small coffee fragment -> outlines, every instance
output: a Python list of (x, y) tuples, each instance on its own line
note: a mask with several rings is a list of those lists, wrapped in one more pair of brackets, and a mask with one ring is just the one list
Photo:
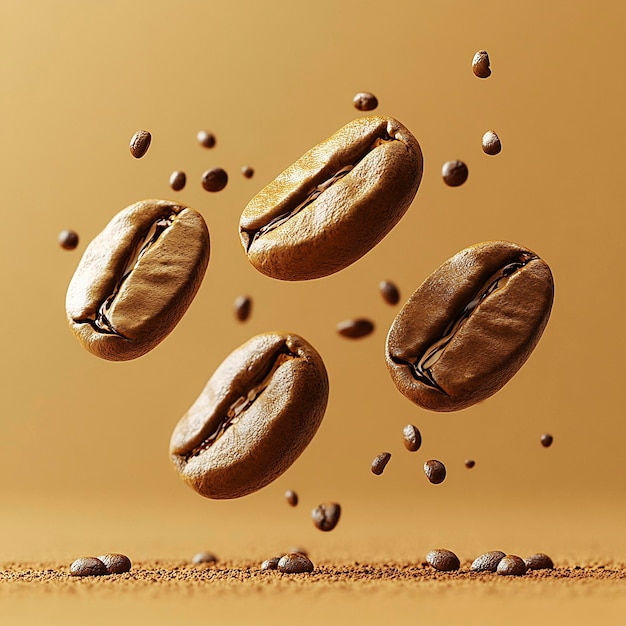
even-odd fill
[(491, 74), (490, 66), (490, 62), (488, 54), (485, 50), (479, 50), (474, 56), (472, 62), (472, 68), (473, 72), (477, 77), (482, 78), (488, 78)]
[(493, 131), (487, 131), (482, 138), (482, 148), (484, 153), (488, 155), (498, 155), (501, 151), (501, 142), (497, 134)]
[(384, 300), (390, 305), (397, 305), (400, 299), (400, 295), (399, 291), (397, 287), (394, 283), (390, 281), (384, 280), (379, 283), (379, 289)]
[(185, 187), (186, 183), (186, 175), (184, 171), (174, 171), (170, 176), (169, 181), (170, 187), (175, 191), (180, 191)]
[(58, 241), (61, 247), (66, 250), (74, 250), (77, 246), (79, 242), (79, 238), (77, 233), (72, 230), (64, 230), (60, 232), (58, 237)]
[(446, 549), (436, 549), (429, 552), (426, 557), (426, 562), (438, 571), (452, 571), (460, 569), (460, 560), (454, 552)]
[(475, 465), (475, 461), (472, 459), (467, 459), (465, 462), (465, 467), (469, 469), (473, 468)]
[(300, 553), (290, 553), (280, 558), (277, 567), (278, 571), (289, 574), (296, 573), (308, 573), (313, 571), (314, 567), (313, 563), (308, 558), (308, 557)]
[(242, 322), (246, 321), (249, 317), (251, 312), (252, 304), (251, 298), (245, 295), (242, 295), (237, 297), (234, 303), (234, 307), (235, 315), (238, 320)]
[(527, 567), (523, 559), (515, 555), (505, 555), (500, 561), (497, 566), (497, 574), (505, 576), (520, 576), (525, 574), (527, 570)]
[(248, 166), (243, 166), (241, 171), (244, 177), (249, 179), (253, 177), (254, 173), (254, 169), (252, 167)]
[(543, 553), (538, 553), (525, 558), (524, 562), (528, 570), (550, 569), (554, 569), (554, 564), (551, 558), (547, 555)]
[(130, 152), (132, 156), (138, 159), (143, 157), (146, 153), (151, 143), (151, 135), (149, 131), (141, 130), (135, 133), (131, 139), (130, 144)]
[(409, 424), (404, 427), (403, 432), (403, 439), (404, 445), (406, 449), (412, 452), (416, 451), (420, 448), (422, 443), (422, 439), (421, 434), (418, 428), (413, 425)]
[(463, 161), (457, 160), (447, 161), (442, 168), (442, 177), (445, 184), (452, 187), (456, 187), (462, 185), (468, 179), (468, 170), (467, 166)]
[(322, 531), (330, 531), (335, 528), (339, 520), (341, 512), (341, 506), (337, 503), (322, 503), (312, 510), (312, 519), (315, 526)]
[(374, 94), (367, 92), (360, 92), (355, 95), (353, 99), (353, 103), (356, 109), (363, 111), (371, 111), (377, 108), (378, 104), (378, 100)]
[(496, 572), (499, 563), (505, 555), (505, 553), (501, 551), (491, 551), (481, 555), (474, 560), (471, 566), (471, 570), (477, 572)]
[(266, 560), (262, 562), (261, 568), (263, 571), (268, 570), (275, 570), (278, 568), (278, 564), (281, 558), (282, 557), (273, 557), (271, 558)]
[(125, 555), (117, 553), (110, 553), (97, 557), (105, 566), (109, 574), (117, 574), (129, 572), (132, 565), (130, 559)]
[(296, 492), (292, 490), (287, 490), (285, 493), (285, 498), (288, 504), (293, 507), (297, 506), (298, 502), (298, 496)]
[(215, 564), (218, 560), (215, 554), (208, 552), (200, 552), (195, 554), (192, 560), (192, 564)]
[(209, 192), (218, 192), (224, 189), (228, 182), (228, 174), (223, 168), (213, 168), (212, 169), (205, 171), (202, 176), (202, 187)]
[(391, 454), (388, 452), (383, 452), (378, 455), (374, 459), (371, 464), (371, 471), (376, 475), (381, 475), (383, 472), (391, 457)]
[(553, 436), (550, 434), (545, 433), (547, 434), (542, 434), (541, 438), (541, 442), (542, 446), (546, 447), (550, 447), (552, 445), (553, 441)]
[(216, 143), (216, 139), (213, 133), (211, 133), (205, 130), (202, 130), (197, 133), (197, 139), (200, 144), (201, 145), (206, 148), (213, 148)]
[(346, 320), (339, 323), (336, 328), (338, 333), (344, 337), (353, 339), (365, 337), (372, 333), (374, 329), (374, 324), (370, 320), (362, 318), (358, 318), (360, 319)]
[(100, 559), (93, 557), (81, 557), (73, 562), (70, 567), (70, 576), (99, 576), (108, 574), (107, 567)]
[(429, 460), (424, 463), (424, 470), (425, 474), (429, 481), (433, 484), (439, 484), (445, 480), (446, 476), (446, 469), (443, 463), (437, 460)]

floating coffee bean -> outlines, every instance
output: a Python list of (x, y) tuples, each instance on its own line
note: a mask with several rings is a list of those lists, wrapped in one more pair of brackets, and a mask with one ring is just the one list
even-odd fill
[(360, 92), (355, 95), (353, 99), (353, 103), (356, 109), (363, 111), (371, 111), (377, 108), (378, 104), (378, 100), (374, 94), (367, 92)]
[(439, 461), (435, 460), (429, 460), (424, 463), (424, 472), (429, 481), (433, 484), (440, 484), (445, 480), (446, 476), (446, 469), (443, 463)]
[(298, 496), (296, 492), (292, 490), (287, 490), (285, 493), (285, 498), (288, 504), (293, 507), (297, 506), (298, 502)]
[(381, 281), (379, 284), (379, 289), (384, 300), (390, 305), (395, 305), (399, 302), (400, 298), (400, 294), (398, 289), (395, 284), (390, 281)]
[(524, 562), (528, 570), (550, 569), (554, 569), (554, 564), (552, 560), (548, 555), (542, 553), (538, 553), (524, 559)]
[(122, 554), (113, 553), (111, 554), (107, 554), (97, 557), (105, 566), (109, 574), (117, 574), (129, 572), (132, 565), (130, 560), (127, 556)]
[(61, 247), (66, 250), (74, 250), (77, 246), (79, 242), (78, 234), (74, 231), (70, 230), (62, 230), (58, 237), (58, 241)]
[(228, 176), (225, 170), (221, 168), (214, 168), (204, 172), (202, 176), (202, 187), (209, 192), (218, 192), (224, 189), (228, 182)]
[(308, 557), (300, 553), (290, 553), (280, 558), (277, 567), (278, 571), (289, 574), (300, 573), (311, 573), (314, 569), (314, 565), (308, 558)]
[(438, 571), (452, 571), (460, 569), (460, 563), (459, 559), (455, 553), (446, 549), (437, 549), (429, 552), (426, 556), (426, 562)]
[(170, 176), (169, 183), (171, 188), (175, 191), (180, 191), (185, 187), (186, 183), (186, 176), (185, 172), (181, 171), (174, 171)]
[(421, 434), (418, 428), (410, 424), (405, 426), (403, 430), (403, 439), (404, 445), (406, 449), (412, 452), (419, 450), (422, 442)]
[(69, 285), (66, 300), (66, 312), (71, 329), (84, 347), (95, 355), (108, 360), (119, 361), (136, 358), (150, 351), (172, 331), (191, 303), (203, 279), (209, 259), (209, 234), (205, 221), (199, 213), (186, 206), (162, 200), (146, 200), (132, 205), (117, 214), (106, 227), (88, 246)]
[(275, 570), (278, 568), (278, 564), (281, 558), (282, 557), (273, 557), (271, 558), (266, 560), (262, 562), (261, 568), (263, 571), (270, 570)]
[(462, 161), (458, 160), (450, 161), (444, 163), (442, 169), (442, 177), (445, 184), (452, 187), (456, 187), (462, 185), (468, 179), (468, 169), (466, 164)]
[(331, 137), (310, 150), (256, 195), (243, 211), (240, 221), (240, 237), (243, 248), (253, 266), (263, 274), (283, 280), (306, 280), (330, 275), (352, 264), (382, 240), (408, 209), (417, 191), (422, 176), (423, 162), (419, 144), (407, 129), (393, 118), (367, 117), (350, 122)]
[(467, 459), (465, 462), (465, 467), (469, 469), (473, 468), (475, 465), (475, 461), (471, 459)]
[(218, 559), (217, 559), (216, 555), (210, 552), (200, 552), (196, 554), (192, 559), (192, 563), (197, 565), (204, 564), (209, 565), (217, 563)]
[(317, 528), (322, 531), (330, 531), (335, 528), (339, 520), (341, 512), (341, 506), (337, 503), (325, 503), (317, 506), (312, 512), (312, 520)]
[(248, 166), (244, 166), (243, 168), (242, 166), (242, 173), (244, 177), (249, 179), (253, 177), (254, 173), (254, 169)]
[(391, 454), (387, 452), (384, 452), (375, 457), (371, 464), (371, 471), (376, 475), (381, 475), (386, 467), (391, 457)]
[(205, 130), (202, 130), (197, 133), (197, 139), (200, 144), (201, 145), (206, 148), (213, 148), (216, 143), (216, 139), (213, 133), (211, 133)]
[(367, 319), (359, 318), (361, 319), (347, 320), (343, 321), (336, 325), (337, 331), (341, 336), (352, 339), (365, 337), (372, 333), (374, 329), (374, 323)]
[(171, 459), (183, 480), (204, 497), (219, 499), (240, 497), (261, 489), (282, 474), (300, 455), (311, 441), (323, 418), (328, 398), (328, 377), (323, 361), (315, 349), (299, 335), (274, 332), (255, 336), (231, 353), (216, 370), (200, 395), (175, 428), (170, 443)]
[(238, 320), (242, 322), (246, 321), (249, 317), (251, 312), (252, 306), (252, 301), (250, 297), (244, 295), (237, 297), (234, 304), (235, 314)]
[(108, 574), (107, 567), (100, 559), (93, 557), (82, 557), (73, 562), (70, 567), (70, 575), (75, 576), (99, 576)]
[(482, 138), (482, 148), (484, 153), (488, 155), (498, 155), (501, 151), (501, 142), (497, 134), (493, 131), (487, 131)]
[(138, 159), (145, 155), (151, 143), (151, 135), (148, 131), (140, 130), (133, 135), (130, 142), (130, 152), (132, 156)]
[(488, 54), (484, 49), (475, 53), (472, 62), (472, 68), (473, 72), (477, 77), (482, 78), (488, 78), (491, 74), (490, 66), (490, 62)]
[(505, 553), (500, 551), (491, 551), (481, 555), (474, 560), (471, 566), (471, 570), (477, 572), (496, 572), (499, 563), (505, 555)]
[(550, 447), (552, 445), (553, 441), (553, 436), (549, 434), (546, 433), (541, 436), (541, 442), (542, 446), (546, 447)]
[(480, 243), (461, 251), (436, 270), (413, 294), (395, 318), (387, 337), (386, 360), (389, 371), (399, 391), (419, 406), (437, 411), (453, 411), (468, 407), (493, 395), (510, 380), (528, 358), (539, 340), (549, 318), (554, 292), (552, 276), (548, 265), (534, 253), (511, 243), (501, 241)]
[(519, 556), (511, 555), (507, 555), (500, 560), (497, 566), (497, 574), (505, 576), (520, 576), (525, 574), (527, 570), (526, 564)]

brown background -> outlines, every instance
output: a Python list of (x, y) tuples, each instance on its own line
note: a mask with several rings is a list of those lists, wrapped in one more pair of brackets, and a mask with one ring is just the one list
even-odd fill
[[(496, 547), (513, 553), (549, 552), (557, 559), (626, 558), (624, 483), (624, 237), (624, 7), (620, 2), (293, 2), (0, 1), (1, 64), (0, 157), (4, 221), (1, 231), (3, 356), (0, 425), (0, 561), (58, 559), (119, 549), (136, 559), (187, 558), (204, 547), (226, 557), (263, 559), (296, 543), (310, 548), (317, 558), (392, 558), (419, 561), (430, 548), (445, 545), (467, 558)], [(376, 287), (382, 278), (397, 282), (404, 301), (429, 273), (463, 247), (488, 239), (507, 239), (531, 248), (547, 261), (555, 276), (556, 294), (551, 320), (531, 359), (498, 395), (466, 411), (438, 415), (415, 407), (396, 391), (383, 362), (385, 334), (399, 308), (384, 304)], [(381, 101), (377, 113), (395, 116), (415, 134), (425, 154), (424, 178), (415, 201), (398, 226), (370, 254), (340, 273), (320, 280), (290, 284), (263, 277), (248, 264), (237, 237), (239, 215), (252, 196), (302, 153), (360, 114), (351, 106), (354, 93), (371, 90)], [(265, 490), (235, 502), (203, 500), (177, 478), (167, 455), (170, 432), (223, 358), (252, 335), (277, 328), (300, 333), (320, 351), (332, 381), (329, 406), (319, 434), (293, 467)], [(177, 329), (149, 355), (128, 363), (103, 362), (84, 351), (67, 328), (63, 305), (67, 285), (86, 245), (121, 208), (148, 197), (175, 199), (199, 209), (211, 230), (212, 255), (201, 290)], [(345, 513), (335, 532), (322, 535), (309, 521), (310, 508), (326, 499), (341, 502)], [(373, 336), (353, 343), (336, 336), (335, 323), (354, 316), (368, 316), (377, 324)], [(448, 189), (439, 178), (443, 161), (465, 159), (471, 173), (465, 186)], [(199, 186), (203, 170), (222, 165), (231, 177), (225, 191), (210, 195)], [(448, 479), (437, 488), (426, 481), (420, 468), (427, 458), (440, 458), (448, 467)], [(154, 136), (148, 154), (138, 162), (127, 152), (131, 135), (142, 128)], [(471, 73), (472, 54), (483, 47), (490, 53), (493, 75), (482, 81)], [(425, 442), (413, 455), (402, 448), (401, 431), (406, 423), (418, 424)], [(239, 325), (231, 310), (235, 297), (245, 292), (255, 299), (251, 320)], [(500, 134), (504, 149), (497, 158), (483, 155), (479, 139), (488, 128)], [(65, 227), (77, 230), (82, 242), (74, 253), (59, 249), (56, 234)], [(385, 449), (394, 455), (383, 477), (374, 477), (368, 468), (373, 457)], [(208, 151), (196, 144), (195, 133), (203, 127), (216, 133), (217, 147)], [(187, 171), (188, 187), (176, 194), (167, 184), (172, 169)], [(301, 504), (294, 510), (285, 504), (282, 494), (287, 487), (299, 491)], [(544, 450), (538, 441), (543, 431), (554, 434), (554, 446)], [(255, 168), (255, 178), (246, 181), (239, 171), (244, 164)], [(462, 466), (467, 457), (477, 460), (473, 471)]]

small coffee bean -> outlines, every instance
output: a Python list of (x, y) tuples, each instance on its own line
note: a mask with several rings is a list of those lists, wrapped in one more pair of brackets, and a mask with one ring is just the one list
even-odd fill
[(520, 576), (525, 574), (527, 570), (527, 567), (523, 559), (518, 556), (512, 555), (507, 555), (501, 559), (497, 566), (497, 574), (505, 576)]
[(367, 92), (360, 92), (355, 95), (353, 99), (353, 103), (356, 109), (363, 111), (371, 111), (377, 108), (378, 104), (378, 100), (374, 94)]
[(525, 558), (524, 562), (528, 570), (550, 569), (554, 569), (554, 564), (551, 558), (547, 555), (543, 553), (538, 553)]
[(542, 446), (546, 447), (550, 447), (552, 445), (553, 441), (553, 436), (550, 434), (545, 433), (541, 437), (541, 442)]
[(482, 148), (484, 153), (488, 155), (498, 155), (501, 151), (501, 142), (497, 134), (493, 131), (487, 131), (482, 138)]
[(249, 179), (253, 177), (254, 173), (254, 169), (252, 167), (248, 166), (243, 166), (241, 171), (244, 177)]
[(421, 434), (418, 428), (413, 425), (409, 424), (403, 428), (403, 439), (404, 445), (406, 449), (412, 452), (416, 451), (420, 448), (422, 443), (422, 439)]
[(387, 452), (382, 452), (372, 461), (371, 466), (371, 471), (376, 475), (381, 475), (385, 469), (391, 457), (391, 454)]
[(213, 148), (216, 143), (216, 139), (213, 133), (211, 133), (205, 130), (202, 130), (197, 133), (197, 139), (200, 144), (201, 145), (206, 148)]
[(61, 247), (66, 250), (74, 250), (77, 246), (79, 242), (79, 238), (78, 234), (74, 231), (70, 230), (64, 230), (60, 232), (58, 237), (58, 241)]
[(107, 567), (100, 559), (93, 557), (81, 557), (73, 562), (70, 567), (70, 575), (75, 576), (99, 576), (108, 574)]
[(475, 53), (472, 62), (472, 68), (473, 72), (477, 77), (482, 78), (488, 78), (491, 74), (490, 66), (490, 62), (488, 54), (484, 49)]
[(443, 463), (439, 461), (435, 460), (429, 460), (424, 463), (424, 471), (429, 481), (433, 484), (440, 484), (445, 480), (446, 476), (446, 469)]
[(224, 189), (228, 182), (228, 174), (223, 168), (213, 168), (212, 169), (205, 171), (202, 176), (202, 187), (209, 192), (218, 192)]
[(429, 552), (426, 556), (427, 563), (437, 570), (440, 571), (452, 571), (460, 569), (460, 561), (456, 554), (449, 550), (445, 549), (436, 549)]
[(192, 564), (215, 564), (218, 560), (215, 554), (208, 552), (200, 552), (195, 554), (192, 560)]
[(132, 156), (138, 159), (145, 155), (151, 143), (151, 135), (148, 131), (140, 130), (135, 133), (131, 139), (130, 144), (130, 152)]
[(280, 558), (277, 567), (278, 571), (289, 574), (298, 573), (311, 573), (314, 569), (314, 565), (308, 558), (308, 557), (300, 553), (290, 553)]
[(252, 305), (252, 301), (250, 297), (243, 295), (237, 297), (234, 303), (235, 315), (238, 320), (242, 322), (246, 321), (249, 317), (251, 313)]
[(444, 163), (442, 169), (442, 177), (445, 184), (452, 187), (456, 187), (462, 185), (468, 179), (468, 169), (466, 164), (462, 161), (458, 160), (450, 161)]
[(465, 462), (465, 467), (469, 469), (473, 468), (475, 465), (475, 461), (472, 459), (467, 459)]
[(170, 187), (175, 191), (180, 191), (185, 187), (186, 183), (186, 175), (184, 171), (174, 171), (170, 176), (169, 181)]
[(314, 524), (319, 530), (327, 532), (333, 530), (336, 526), (339, 520), (341, 512), (341, 506), (337, 503), (325, 503), (319, 505), (312, 510), (312, 517)]
[(390, 281), (385, 280), (379, 283), (379, 289), (384, 300), (390, 305), (397, 305), (400, 299), (400, 294), (398, 289), (396, 285)]
[(370, 335), (374, 330), (374, 323), (367, 319), (361, 318), (360, 319), (346, 320), (339, 323), (336, 328), (338, 333), (344, 337), (353, 339), (360, 338)]
[(278, 564), (281, 558), (282, 557), (273, 557), (271, 558), (266, 560), (262, 562), (261, 568), (263, 571), (270, 570), (275, 570), (278, 568)]
[(115, 574), (124, 573), (130, 571), (132, 565), (130, 560), (126, 555), (114, 553), (110, 553), (98, 557), (99, 560), (103, 562), (109, 574)]
[(496, 572), (499, 563), (505, 555), (505, 553), (500, 551), (491, 551), (481, 555), (474, 560), (471, 566), (471, 570), (477, 572)]
[(284, 495), (287, 502), (290, 506), (295, 507), (297, 506), (299, 498), (296, 492), (292, 490), (287, 490)]

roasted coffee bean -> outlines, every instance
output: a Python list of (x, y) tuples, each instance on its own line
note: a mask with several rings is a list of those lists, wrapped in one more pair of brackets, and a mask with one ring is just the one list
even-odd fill
[(312, 519), (315, 526), (322, 531), (330, 531), (335, 528), (339, 520), (341, 512), (341, 506), (337, 503), (322, 503), (312, 510)]
[(391, 457), (391, 454), (387, 452), (382, 452), (372, 461), (371, 466), (371, 471), (376, 475), (381, 475), (385, 469)]
[(238, 320), (242, 322), (246, 321), (249, 317), (251, 313), (252, 305), (252, 301), (250, 297), (243, 295), (237, 297), (234, 303), (235, 316)]
[(79, 242), (79, 238), (78, 234), (74, 231), (70, 230), (64, 230), (60, 232), (58, 237), (58, 241), (61, 247), (66, 250), (73, 250), (77, 247)]
[(471, 459), (467, 459), (465, 462), (465, 467), (469, 469), (473, 468), (475, 465), (475, 461)]
[(460, 563), (459, 559), (455, 553), (446, 549), (436, 549), (429, 552), (426, 557), (427, 563), (437, 570), (440, 571), (452, 571), (460, 569)]
[(218, 192), (224, 189), (228, 182), (228, 176), (225, 170), (221, 168), (212, 168), (212, 169), (205, 171), (202, 176), (202, 187), (209, 192)]
[(244, 177), (249, 179), (253, 177), (254, 173), (254, 169), (249, 166), (245, 166), (243, 167), (242, 168), (242, 173)]
[(292, 490), (287, 490), (284, 495), (287, 502), (290, 506), (295, 507), (298, 505), (298, 500), (299, 500), (298, 496), (296, 492)]
[(429, 460), (424, 463), (424, 472), (429, 481), (433, 484), (440, 484), (445, 480), (446, 476), (446, 469), (443, 463), (437, 460)]
[(263, 571), (268, 570), (275, 570), (278, 568), (278, 564), (281, 558), (282, 557), (273, 557), (271, 558), (266, 560), (262, 562), (261, 568)]
[(196, 553), (192, 559), (192, 563), (198, 565), (202, 564), (209, 565), (216, 564), (218, 560), (216, 555), (210, 552), (200, 552)]
[(360, 92), (355, 95), (353, 99), (353, 103), (355, 108), (361, 111), (371, 111), (377, 108), (378, 104), (378, 100), (374, 94), (367, 92)]
[(403, 439), (404, 445), (406, 449), (412, 452), (416, 451), (420, 448), (422, 443), (422, 439), (421, 434), (418, 428), (413, 425), (409, 424), (403, 428)]
[(458, 160), (448, 161), (442, 166), (442, 178), (446, 185), (453, 187), (459, 186), (466, 182), (468, 175), (468, 169), (466, 164), (462, 161)]
[(550, 569), (554, 569), (554, 564), (551, 558), (547, 555), (543, 553), (538, 553), (525, 558), (524, 562), (528, 570)]
[(543, 447), (549, 447), (552, 445), (553, 441), (553, 437), (552, 435), (545, 433), (547, 434), (542, 434), (541, 439), (541, 443)]
[(277, 567), (278, 571), (288, 574), (301, 573), (311, 573), (314, 569), (314, 565), (308, 558), (308, 557), (300, 553), (290, 553), (280, 558)]
[(370, 335), (374, 330), (374, 324), (369, 319), (360, 318), (359, 319), (347, 320), (338, 323), (336, 329), (339, 334), (344, 337), (353, 339), (360, 338)]
[(512, 555), (505, 555), (499, 562), (496, 570), (498, 575), (509, 576), (520, 576), (525, 574), (527, 570), (527, 567), (523, 559), (518, 556)]
[(70, 327), (83, 346), (92, 353), (107, 360), (120, 361), (139, 357), (151, 350), (172, 331), (191, 303), (203, 279), (209, 259), (209, 234), (205, 221), (199, 213), (186, 206), (162, 200), (146, 200), (132, 205), (116, 215), (106, 227), (88, 246), (69, 285), (66, 300), (66, 312)]
[(390, 305), (397, 305), (400, 299), (400, 294), (398, 289), (395, 284), (390, 281), (385, 281), (379, 282), (379, 289), (384, 300)]
[(408, 209), (417, 191), (422, 176), (423, 162), (419, 144), (407, 129), (393, 118), (367, 117), (350, 122), (331, 137), (310, 150), (256, 195), (243, 211), (240, 221), (240, 237), (243, 248), (253, 266), (263, 274), (283, 280), (308, 280), (330, 275), (352, 264), (382, 240)]
[(488, 54), (485, 50), (479, 50), (474, 56), (472, 62), (472, 68), (473, 72), (477, 77), (482, 78), (487, 78), (491, 75), (490, 62)]
[(138, 159), (143, 157), (146, 153), (151, 143), (151, 135), (148, 131), (140, 130), (135, 133), (131, 139), (130, 144), (130, 152), (132, 156)]
[(501, 142), (497, 134), (493, 131), (487, 131), (482, 138), (482, 148), (484, 153), (488, 155), (498, 155), (501, 151)]
[(100, 559), (93, 557), (81, 557), (73, 562), (70, 567), (70, 576), (99, 576), (108, 574), (107, 567)]
[(206, 148), (213, 148), (216, 144), (216, 139), (213, 133), (211, 133), (205, 130), (202, 130), (197, 133), (197, 139), (200, 144), (201, 145)]
[(499, 563), (506, 553), (499, 551), (491, 551), (481, 555), (474, 560), (471, 566), (471, 570), (477, 572), (496, 572)]
[(126, 555), (114, 553), (110, 553), (97, 557), (105, 566), (109, 574), (117, 574), (129, 572), (132, 565), (130, 560)]
[(508, 382), (528, 358), (539, 340), (550, 315), (554, 290), (552, 276), (548, 265), (533, 252), (508, 242), (496, 241), (477, 244), (461, 251), (436, 270), (413, 294), (395, 318), (387, 337), (386, 358), (388, 369), (399, 391), (419, 406), (437, 411), (453, 411), (468, 407), (491, 396)]
[(186, 183), (186, 176), (185, 172), (181, 171), (174, 171), (170, 176), (169, 183), (171, 188), (175, 191), (180, 191), (185, 187)]
[(235, 498), (257, 491), (277, 478), (295, 461), (308, 445), (322, 421), (328, 398), (328, 377), (323, 361), (315, 349), (299, 335), (273, 332), (255, 336), (232, 352), (217, 369), (196, 401), (179, 422), (173, 432), (170, 444), (171, 460), (182, 478), (201, 495), (217, 499)]

